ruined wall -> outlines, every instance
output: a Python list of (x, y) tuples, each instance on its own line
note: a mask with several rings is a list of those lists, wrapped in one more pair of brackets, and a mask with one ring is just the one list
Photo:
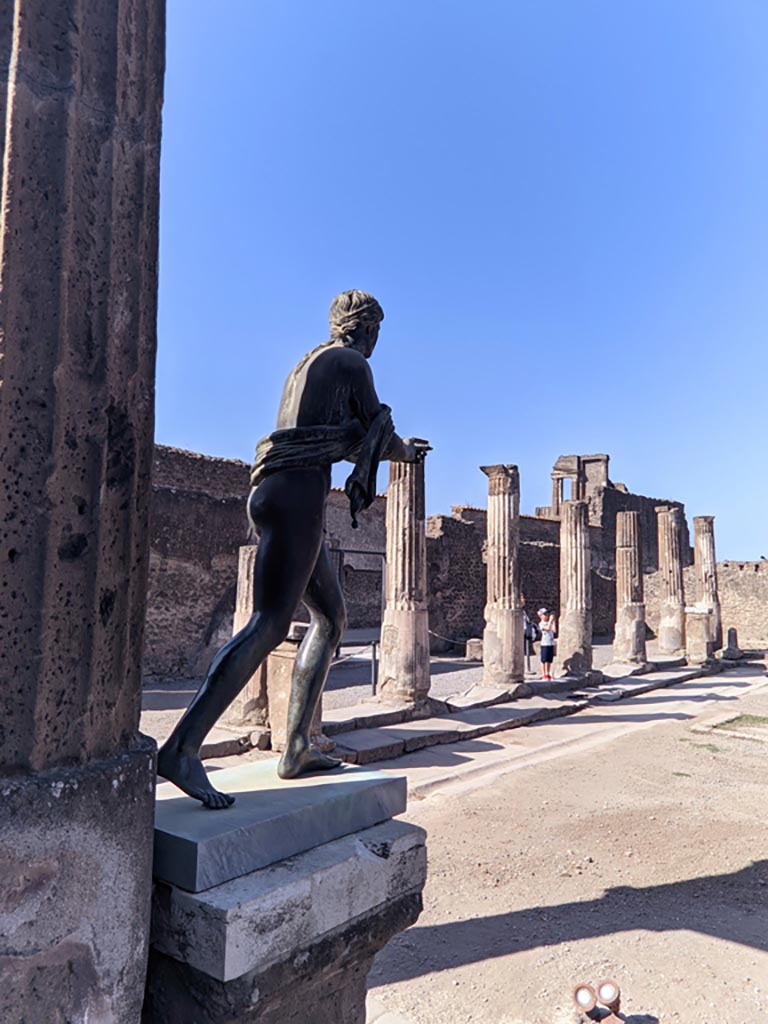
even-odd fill
[[(486, 592), (486, 570), (484, 550), (486, 534), (486, 510), (466, 506), (454, 506), (451, 516), (431, 516), (427, 522), (427, 542), (430, 630), (455, 641), (483, 635)], [(520, 519), (520, 565), (521, 587), (530, 614), (543, 605), (559, 614), (560, 560), (559, 521), (523, 515)], [(606, 572), (602, 567), (602, 530), (590, 526), (590, 538), (597, 567), (592, 576), (594, 633), (607, 636), (613, 632), (615, 617), (615, 583), (612, 571)], [(457, 648), (432, 636), (433, 653), (452, 653)]]
[(659, 499), (631, 493), (623, 489), (623, 485), (602, 489), (589, 500), (595, 505), (594, 513), (602, 529), (600, 543), (593, 546), (593, 553), (599, 557), (601, 565), (612, 570), (615, 564), (616, 518), (619, 511), (635, 511), (639, 512), (643, 568), (644, 572), (655, 572), (658, 568), (658, 542), (656, 506), (679, 507), (682, 513), (681, 549), (684, 565), (690, 565), (694, 561), (684, 503), (667, 499)]
[[(216, 651), (232, 634), (239, 547), (250, 541), (245, 502), (249, 488), (249, 465), (242, 461), (217, 458), (159, 445), (154, 452), (150, 529), (150, 569), (144, 657), (144, 675), (202, 677)], [(375, 552), (384, 552), (386, 498), (379, 496), (361, 517), (359, 529), (352, 530), (348, 499), (341, 490), (331, 491), (326, 512), (328, 546), (333, 549), (355, 549), (366, 553), (345, 555), (341, 577), (348, 606), (349, 624), (353, 628), (377, 626), (381, 618), (382, 558)], [(296, 618), (307, 619), (306, 610), (299, 608)]]
[[(746, 648), (758, 648), (768, 647), (768, 561), (754, 562), (722, 562), (717, 564), (718, 584), (724, 634), (730, 626), (737, 629), (740, 647)], [(660, 581), (658, 572), (644, 576), (647, 625), (655, 633), (658, 626), (660, 605)], [(689, 566), (683, 571), (686, 604), (694, 604), (696, 600), (695, 566)]]
[(249, 468), (245, 462), (212, 458), (168, 447), (156, 446), (153, 467), (153, 482), (150, 521), (150, 568), (143, 672), (148, 675), (202, 676), (214, 652), (231, 634), (237, 575), (238, 548), (247, 541), (248, 529), (244, 500), (248, 490)]
[[(456, 514), (450, 516), (438, 515), (427, 518), (427, 561), (429, 629), (432, 633), (454, 640), (465, 640), (471, 636), (482, 636), (486, 593), (486, 569), (483, 550), (485, 538), (485, 513), (480, 530), (473, 521)], [(462, 649), (431, 635), (431, 648), (434, 653), (458, 654), (463, 653)]]

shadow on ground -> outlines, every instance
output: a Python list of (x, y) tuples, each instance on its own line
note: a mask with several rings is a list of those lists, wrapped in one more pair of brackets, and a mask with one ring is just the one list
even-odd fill
[[(427, 974), (524, 951), (633, 930), (645, 930), (654, 932), (693, 931), (768, 952), (768, 931), (765, 926), (768, 903), (768, 860), (762, 860), (731, 874), (708, 876), (663, 885), (639, 888), (622, 886), (607, 890), (601, 898), (552, 906), (534, 907), (494, 915), (419, 927), (415, 926), (396, 939), (377, 957), (370, 979), (371, 987), (412, 979)], [(635, 1018), (632, 1024), (650, 1023), (654, 1018)], [(613, 917), (623, 923), (612, 928)]]

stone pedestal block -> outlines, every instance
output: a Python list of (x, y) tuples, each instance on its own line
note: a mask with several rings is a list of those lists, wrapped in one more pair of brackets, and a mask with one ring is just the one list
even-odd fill
[(390, 821), (327, 844), (195, 895), (158, 882), (155, 892), (149, 978), (143, 1024), (308, 1024), (365, 1024), (366, 979), (375, 954), (396, 933), (416, 921), (421, 909), (421, 893), (426, 877), (425, 832), (410, 824)]
[(235, 804), (222, 813), (203, 812), (196, 802), (181, 794), (170, 782), (158, 786), (155, 818), (154, 877), (197, 893), (313, 847), (386, 820), (406, 810), (406, 778), (349, 766), (297, 780), (282, 780), (276, 775), (277, 760), (239, 765), (216, 773), (217, 787), (236, 796)]
[(722, 658), (729, 660), (737, 660), (743, 657), (743, 651), (739, 648), (737, 631), (734, 627), (727, 630), (727, 643), (725, 648), (722, 652)]
[[(281, 753), (285, 748), (287, 737), (287, 718), (294, 667), (300, 646), (308, 628), (304, 623), (293, 623), (289, 637), (271, 653), (262, 667), (271, 735), (271, 749)], [(333, 751), (335, 742), (324, 734), (322, 728), (322, 693), (314, 711), (311, 727), (311, 744), (323, 752)]]
[(685, 634), (686, 644), (685, 651), (687, 664), (694, 666), (712, 665), (714, 650), (712, 613), (711, 609), (696, 608), (685, 608)]
[(479, 638), (471, 638), (466, 641), (465, 656), (468, 661), (483, 662), (483, 640)]
[(0, 935), (0, 1020), (12, 1024), (63, 1021), (103, 1021), (112, 1024), (134, 1024), (139, 1019), (145, 975), (152, 853), (152, 822), (154, 803), (154, 745), (149, 743), (136, 750), (90, 764), (0, 779)]

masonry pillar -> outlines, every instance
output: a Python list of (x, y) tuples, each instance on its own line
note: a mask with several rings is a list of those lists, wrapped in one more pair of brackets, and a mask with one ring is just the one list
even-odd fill
[(108, 4), (61, 0), (10, 0), (0, 5), (0, 145), (3, 151), (0, 233), (0, 623), (0, 856), (4, 922), (0, 959), (0, 1021), (100, 1020), (114, 1024), (137, 1024), (142, 1004), (150, 903), (153, 830), (154, 745), (138, 733), (148, 550), (148, 510), (153, 443), (156, 328), (158, 177), (164, 46), (164, 0), (112, 0)]
[(518, 467), (513, 465), (495, 465), (481, 468), (489, 479), (487, 523), (487, 600), (485, 608), (486, 625), (483, 639), (484, 683), (504, 687), (524, 680), (523, 617), (519, 594), (519, 505), (520, 491)]
[[(236, 728), (245, 726), (264, 729), (268, 727), (268, 703), (265, 662), (256, 671), (223, 714), (221, 720), (222, 724)], [(239, 547), (237, 590), (233, 626), (234, 636), (247, 624), (254, 612), (254, 568), (258, 547), (255, 543)]]
[(713, 516), (698, 516), (693, 518), (694, 528), (694, 555), (697, 586), (697, 603), (712, 610), (711, 624), (713, 633), (712, 640), (715, 650), (722, 649), (723, 643), (722, 618), (718, 590)]
[(379, 694), (384, 700), (419, 704), (427, 698), (430, 685), (430, 672), (427, 597), (425, 493), (424, 462), (406, 463), (392, 461), (390, 465), (390, 478), (387, 496), (386, 521), (386, 602), (382, 628)]
[(562, 477), (552, 475), (552, 511), (555, 516), (559, 515), (560, 510), (563, 500), (564, 482)]
[(588, 506), (586, 501), (569, 500), (563, 502), (561, 509), (560, 544), (560, 582), (561, 604), (557, 656), (560, 669), (567, 674), (582, 674), (591, 671), (592, 662), (591, 562), (588, 523)]
[(684, 647), (685, 608), (680, 537), (680, 509), (675, 506), (660, 506), (656, 508), (658, 532), (659, 569), (661, 584), (661, 603), (658, 633), (658, 647), (664, 653), (680, 653)]
[(613, 651), (613, 661), (621, 663), (646, 664), (646, 632), (640, 535), (640, 514), (636, 511), (617, 512), (616, 527), (616, 593), (617, 613)]

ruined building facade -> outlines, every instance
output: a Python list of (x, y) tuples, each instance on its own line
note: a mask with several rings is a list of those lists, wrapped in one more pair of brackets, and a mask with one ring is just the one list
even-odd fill
[[(214, 458), (156, 445), (152, 497), (150, 578), (144, 665), (146, 675), (202, 676), (215, 650), (231, 635), (237, 577), (238, 547), (249, 542), (245, 506), (250, 468), (243, 461)], [(610, 481), (608, 454), (560, 456), (552, 470), (552, 504), (520, 517), (520, 581), (529, 612), (543, 605), (560, 612), (560, 513), (562, 502), (570, 498), (587, 501), (591, 555), (593, 628), (596, 636), (611, 637), (615, 619), (615, 557), (617, 513), (627, 511), (638, 512), (648, 625), (654, 631), (659, 617), (657, 506), (681, 508), (681, 544), (687, 601), (694, 602), (693, 554), (683, 503), (632, 493), (625, 484)], [(431, 640), (433, 653), (460, 653), (465, 639), (483, 636), (486, 593), (486, 509), (455, 505), (450, 513), (428, 517), (426, 545)], [(328, 542), (338, 565), (348, 607), (350, 628), (377, 628), (382, 622), (382, 580), (386, 539), (386, 498), (380, 495), (352, 531), (347, 498), (340, 489), (331, 491), (327, 514)], [(717, 565), (724, 624), (737, 626), (742, 643), (755, 646), (768, 641), (768, 563), (726, 563)]]

